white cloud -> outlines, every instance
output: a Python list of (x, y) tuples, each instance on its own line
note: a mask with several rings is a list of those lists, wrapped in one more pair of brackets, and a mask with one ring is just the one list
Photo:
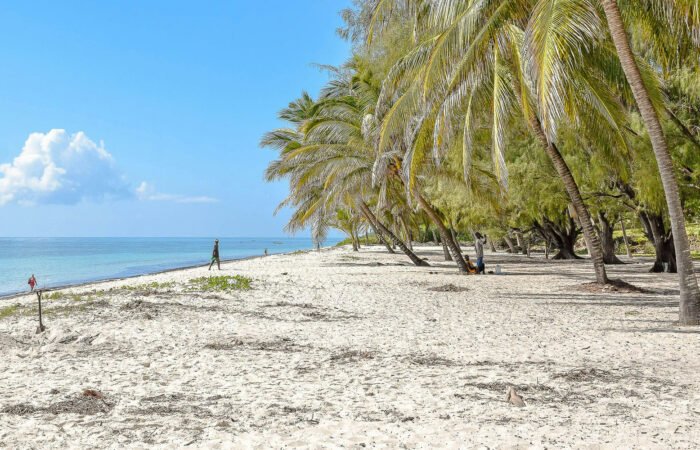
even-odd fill
[(206, 196), (187, 196), (161, 193), (157, 192), (153, 185), (144, 181), (135, 190), (137, 197), (142, 200), (149, 201), (170, 201), (178, 203), (214, 203), (219, 201), (214, 198)]
[(82, 131), (71, 135), (61, 129), (54, 129), (46, 133), (33, 133), (29, 135), (20, 154), (10, 163), (0, 164), (0, 205), (12, 202), (23, 204), (54, 203), (73, 204), (85, 199), (98, 200), (131, 196), (130, 190), (123, 175), (117, 170), (113, 157), (104, 148), (103, 143), (98, 144), (88, 138)]
[(106, 151), (102, 142), (98, 144), (88, 138), (83, 131), (71, 135), (61, 129), (54, 129), (46, 133), (31, 133), (18, 156), (10, 163), (0, 164), (0, 206), (12, 202), (25, 205), (32, 205), (44, 203), (74, 204), (84, 200), (98, 201), (121, 198), (135, 198), (146, 201), (167, 201), (179, 203), (213, 203), (219, 200), (205, 196), (190, 196), (158, 193), (152, 184), (143, 181), (135, 190), (127, 181), (125, 176), (119, 171), (111, 154)]

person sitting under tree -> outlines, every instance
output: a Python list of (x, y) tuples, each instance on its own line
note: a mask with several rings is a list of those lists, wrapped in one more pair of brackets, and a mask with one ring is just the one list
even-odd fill
[(221, 270), (220, 267), (219, 243), (219, 242), (218, 238), (217, 240), (215, 240), (215, 241), (210, 265), (208, 270), (210, 270), (213, 265), (215, 261), (217, 264), (218, 269)]
[(466, 254), (464, 254), (464, 258), (467, 265), (468, 273), (469, 274), (477, 274), (478, 270), (476, 266), (472, 263), (471, 262), (469, 256)]

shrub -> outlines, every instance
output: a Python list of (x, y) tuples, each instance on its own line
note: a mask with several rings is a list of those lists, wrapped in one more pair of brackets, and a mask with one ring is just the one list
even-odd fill
[(215, 291), (224, 292), (240, 290), (251, 290), (252, 279), (239, 275), (233, 276), (224, 276), (202, 277), (190, 280), (189, 283), (194, 290), (203, 291)]

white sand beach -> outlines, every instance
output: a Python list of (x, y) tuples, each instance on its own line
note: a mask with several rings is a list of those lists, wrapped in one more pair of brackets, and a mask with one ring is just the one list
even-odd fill
[[(381, 247), (365, 247), (359, 252), (339, 248), (225, 263), (221, 274), (251, 277), (253, 289), (228, 293), (191, 293), (185, 288), (189, 279), (211, 274), (203, 267), (69, 289), (60, 299), (44, 301), (46, 332), (36, 335), (36, 295), (1, 301), (0, 310), (17, 305), (0, 317), (0, 448), (19, 448), (285, 448), (289, 447), (356, 448), (697, 448), (700, 442), (700, 331), (678, 326), (677, 276), (647, 273), (649, 261), (609, 267), (609, 274), (652, 292), (648, 293), (590, 292), (579, 285), (594, 280), (589, 261), (555, 261), (504, 254), (486, 254), (490, 270), (499, 262), (504, 275), (460, 276), (438, 247), (417, 247), (417, 254), (428, 258), (433, 267), (414, 267), (402, 254), (390, 255)], [(523, 397), (526, 407), (515, 407), (504, 400), (511, 385)]]

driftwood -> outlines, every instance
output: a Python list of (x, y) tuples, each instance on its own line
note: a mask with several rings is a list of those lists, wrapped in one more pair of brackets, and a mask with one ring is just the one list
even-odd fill
[(506, 401), (517, 407), (524, 407), (525, 403), (523, 399), (520, 395), (518, 395), (514, 388), (512, 386), (508, 389), (506, 397)]

